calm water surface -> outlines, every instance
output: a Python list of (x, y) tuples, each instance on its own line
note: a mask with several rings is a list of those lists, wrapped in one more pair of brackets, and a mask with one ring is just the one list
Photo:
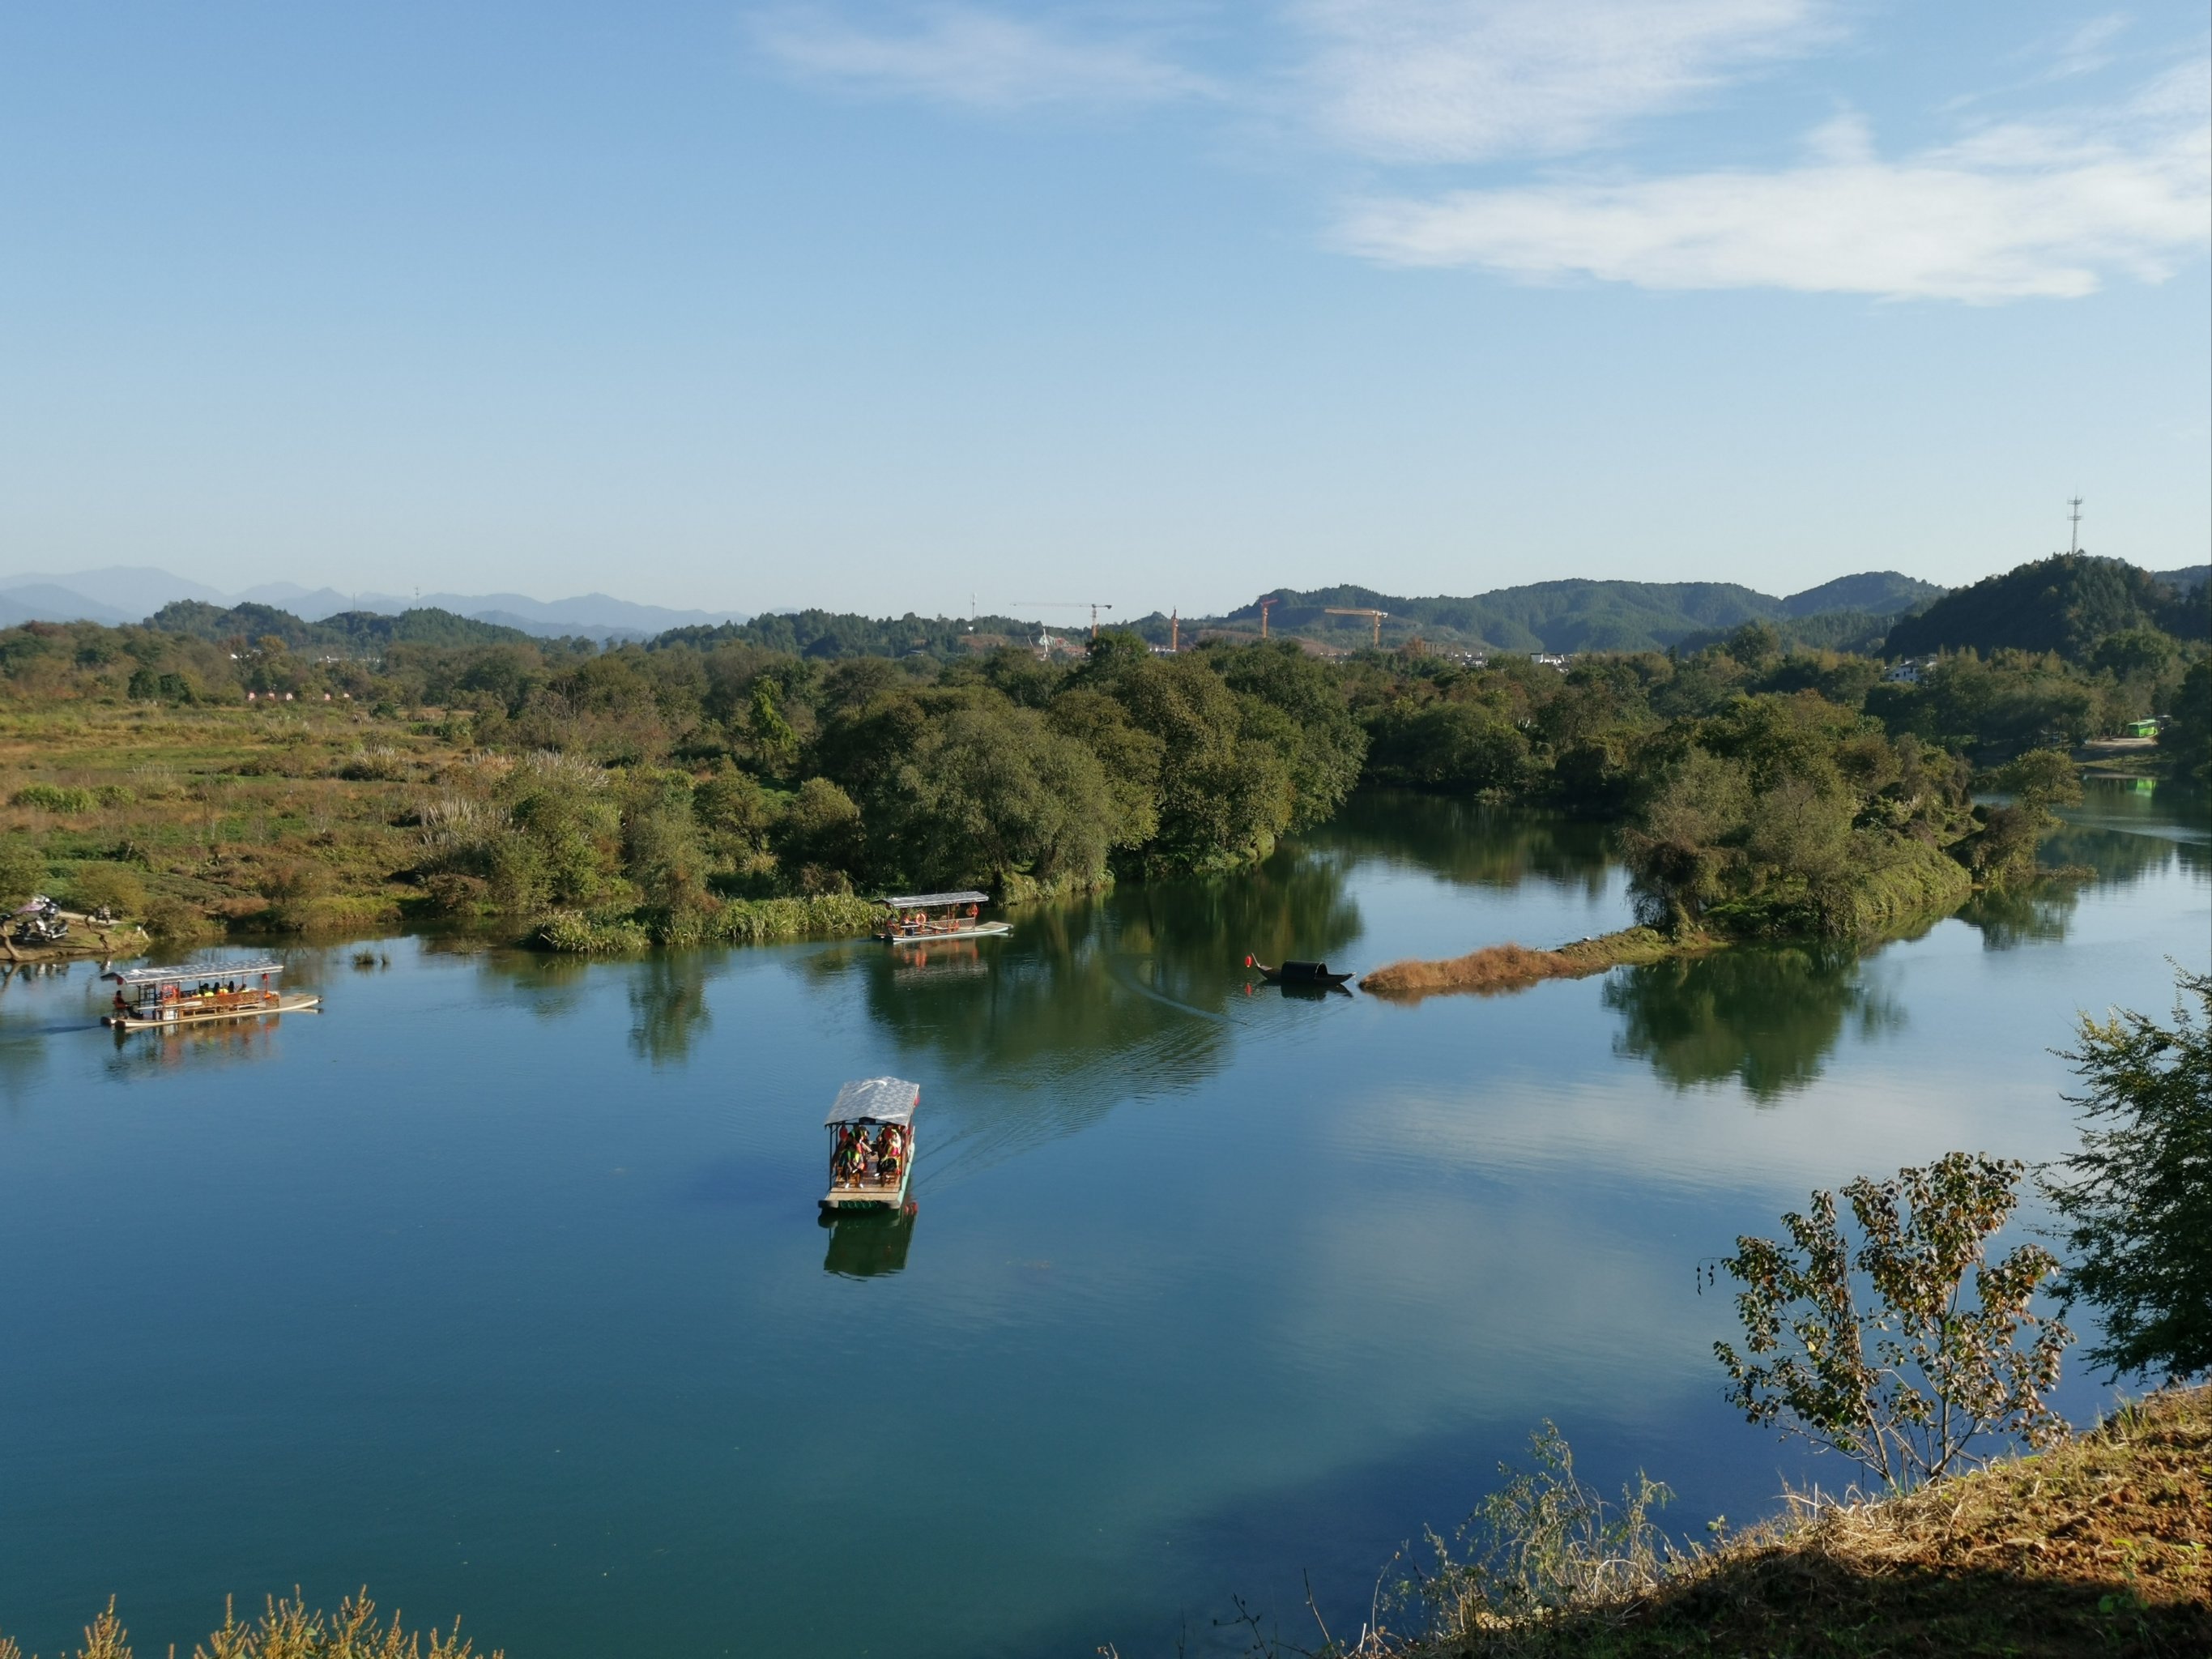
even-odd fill
[[(1358, 1626), (1383, 1561), (1425, 1522), (1449, 1526), (1547, 1415), (1608, 1482), (1644, 1467), (1676, 1486), (1680, 1524), (1760, 1513), (1784, 1476), (1840, 1478), (1726, 1411), (1709, 1344), (1731, 1329), (1725, 1295), (1696, 1291), (1695, 1267), (1822, 1185), (1962, 1147), (2044, 1159), (2073, 1144), (2062, 1047), (2078, 1008), (2169, 1006), (2172, 958), (2201, 969), (2212, 952), (2212, 840), (2197, 807), (2101, 786), (2045, 855), (2100, 872), (2067, 894), (1983, 907), (1874, 953), (1765, 951), (1418, 1007), (1246, 992), (1243, 954), (1323, 956), (1339, 966), (1599, 933), (1628, 919), (1626, 882), (1587, 829), (1424, 800), (1372, 799), (1244, 878), (1127, 889), (1090, 907), (1020, 914), (1012, 939), (913, 960), (850, 941), (586, 965), (413, 938), (288, 953), (329, 1009), (270, 1029), (118, 1039), (88, 1025), (103, 994), (87, 967), (0, 988), (0, 1628), (51, 1653), (114, 1592), (143, 1653), (204, 1633), (222, 1604), (299, 1585), (326, 1602), (363, 1582), (422, 1621), (451, 1616), (520, 1659), (657, 1653), (956, 1656), (1225, 1651), (1234, 1595), (1296, 1629), (1304, 1571), (1338, 1630)], [(923, 1084), (912, 1225), (818, 1227), (823, 1108), (841, 1080), (880, 1071)], [(2079, 1376), (2061, 1404), (2086, 1413), (2102, 1395)]]

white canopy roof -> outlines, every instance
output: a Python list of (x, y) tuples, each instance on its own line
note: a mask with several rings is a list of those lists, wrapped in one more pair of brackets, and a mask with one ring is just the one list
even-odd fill
[(961, 903), (982, 903), (989, 902), (989, 895), (981, 891), (964, 890), (929, 894), (888, 896), (880, 902), (898, 908), (930, 908)]
[(209, 960), (168, 967), (143, 967), (119, 970), (112, 976), (122, 985), (135, 986), (179, 981), (211, 981), (280, 974), (284, 964), (270, 957), (248, 960)]
[(883, 1077), (845, 1083), (824, 1121), (825, 1127), (864, 1121), (903, 1126), (910, 1125), (919, 1099), (920, 1085), (897, 1078)]

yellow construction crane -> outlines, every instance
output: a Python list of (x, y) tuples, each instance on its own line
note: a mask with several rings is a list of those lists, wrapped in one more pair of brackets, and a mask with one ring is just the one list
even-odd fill
[(1325, 613), (1334, 615), (1360, 616), (1369, 617), (1373, 624), (1373, 647), (1379, 649), (1380, 639), (1380, 623), (1389, 616), (1387, 611), (1369, 608), (1351, 608), (1325, 607)]
[(1112, 605), (1097, 602), (1054, 602), (1019, 601), (1012, 603), (1017, 608), (1088, 610), (1090, 613), (1091, 635), (1095, 641), (1098, 629), (1098, 613), (1103, 611), (1110, 611), (1113, 608)]
[(1278, 596), (1269, 596), (1260, 599), (1257, 603), (1261, 613), (1261, 636), (1264, 641), (1269, 637), (1269, 611), (1272, 606), (1279, 601)]

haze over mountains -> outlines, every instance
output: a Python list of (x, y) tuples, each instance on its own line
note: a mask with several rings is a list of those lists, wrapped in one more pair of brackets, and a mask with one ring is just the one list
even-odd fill
[[(1377, 611), (1386, 647), (1418, 637), (1435, 646), (1557, 653), (1695, 648), (1750, 622), (1771, 623), (1790, 644), (1876, 650), (1898, 619), (1923, 611), (1947, 590), (1894, 571), (1857, 572), (1782, 598), (1731, 583), (1558, 580), (1464, 596), (1405, 597), (1350, 585), (1307, 591), (1277, 588), (1270, 597), (1269, 630), (1328, 649), (1356, 649), (1374, 639)], [(173, 601), (194, 601), (191, 631), (263, 631), (273, 620), (218, 616), (235, 605), (272, 608), (308, 624), (351, 617), (341, 632), (380, 636), (390, 630), (369, 618), (417, 612), (411, 634), (444, 635), (459, 617), (545, 637), (584, 635), (606, 643), (646, 640), (678, 629), (707, 633), (808, 655), (956, 649), (962, 636), (1031, 637), (1048, 625), (1073, 633), (1065, 618), (1049, 624), (1000, 616), (960, 619), (884, 618), (811, 610), (763, 615), (651, 607), (597, 592), (547, 603), (519, 594), (348, 594), (276, 582), (230, 595), (159, 569), (115, 567), (69, 576), (33, 574), (0, 579), (0, 627), (27, 621), (137, 623)], [(1178, 631), (1186, 642), (1210, 632), (1257, 634), (1262, 616), (1258, 600), (1218, 617), (1111, 616), (1102, 619), (1164, 644)], [(2179, 592), (2203, 586), (2207, 568), (2138, 574)], [(2086, 564), (2134, 571), (2115, 561), (2094, 560)]]
[(351, 611), (392, 616), (411, 609), (437, 609), (542, 636), (583, 635), (599, 640), (641, 640), (677, 627), (710, 626), (746, 618), (738, 611), (687, 611), (638, 604), (597, 592), (548, 602), (514, 593), (474, 595), (439, 592), (400, 596), (374, 592), (347, 593), (279, 581), (229, 593), (158, 568), (116, 566), (69, 574), (33, 574), (0, 579), (0, 627), (30, 621), (88, 620), (112, 625), (140, 622), (172, 600), (191, 599), (225, 608), (240, 603), (267, 604), (311, 623)]

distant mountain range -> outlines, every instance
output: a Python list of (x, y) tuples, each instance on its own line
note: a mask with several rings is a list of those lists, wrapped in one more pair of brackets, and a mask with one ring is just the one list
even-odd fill
[(352, 611), (392, 617), (410, 610), (436, 609), (543, 637), (583, 635), (602, 641), (643, 640), (675, 628), (708, 626), (746, 620), (746, 613), (732, 611), (683, 611), (637, 604), (597, 592), (548, 602), (514, 593), (467, 595), (443, 592), (404, 597), (373, 592), (351, 594), (278, 582), (228, 593), (157, 568), (119, 566), (69, 574), (30, 574), (0, 579), (0, 627), (30, 621), (92, 621), (112, 625), (141, 622), (167, 604), (189, 599), (223, 609), (240, 604), (269, 605), (308, 623)]
[[(1390, 647), (1418, 636), (1435, 646), (1550, 653), (1698, 648), (1750, 622), (1771, 624), (1789, 644), (1875, 651), (1919, 651), (1942, 643), (1987, 642), (2005, 631), (1990, 611), (2000, 578), (1960, 592), (1928, 628), (1905, 625), (1943, 599), (1945, 588), (1892, 571), (1856, 573), (1781, 598), (1735, 584), (1561, 580), (1461, 596), (1403, 597), (1351, 585), (1310, 591), (1274, 589), (1268, 630), (1334, 649), (1357, 649), (1374, 638), (1374, 619), (1359, 612), (1382, 611), (1382, 642)], [(312, 625), (331, 623), (347, 638), (444, 636), (452, 628), (428, 612), (544, 637), (581, 635), (603, 641), (644, 640), (678, 630), (817, 656), (954, 651), (962, 637), (1033, 637), (1042, 625), (1009, 618), (884, 618), (811, 611), (761, 616), (647, 606), (597, 593), (545, 603), (517, 594), (348, 594), (276, 582), (231, 595), (158, 569), (118, 567), (70, 575), (31, 574), (0, 579), (0, 628), (27, 621), (141, 622), (162, 606), (185, 602), (164, 623), (192, 631), (245, 626), (214, 615), (238, 605), (268, 607)], [(1187, 643), (1210, 631), (1256, 635), (1261, 615), (1257, 600), (1220, 617), (1180, 618), (1181, 636)], [(2202, 608), (2206, 566), (2130, 575), (2179, 596), (2196, 588)], [(1175, 625), (1158, 613), (1121, 624), (1164, 644)], [(2195, 611), (2155, 610), (2168, 628), (2193, 634)], [(2075, 631), (2095, 635), (2102, 603), (2089, 605)], [(418, 614), (399, 634), (372, 619)], [(2014, 584), (2002, 589), (2003, 608), (2017, 608)], [(266, 617), (252, 631), (283, 631)]]

